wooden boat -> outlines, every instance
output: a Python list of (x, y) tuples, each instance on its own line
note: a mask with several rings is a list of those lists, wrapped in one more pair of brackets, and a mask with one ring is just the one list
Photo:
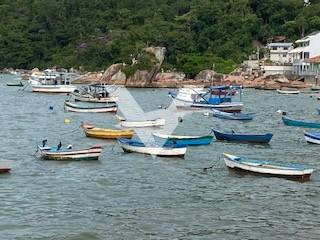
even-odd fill
[(98, 128), (86, 123), (84, 123), (81, 125), (87, 137), (97, 138), (108, 139), (127, 138), (132, 138), (133, 134), (134, 136), (134, 131), (130, 130), (109, 129), (102, 128)]
[(2, 166), (0, 166), (0, 174), (7, 173), (9, 173), (11, 170), (11, 168)]
[(287, 90), (277, 89), (276, 91), (280, 94), (287, 94), (285, 95), (292, 94), (300, 94), (301, 92), (297, 90)]
[(93, 146), (87, 149), (82, 149), (76, 150), (65, 148), (56, 147), (38, 146), (38, 149), (40, 153), (41, 158), (45, 159), (46, 160), (98, 160), (100, 155), (102, 151), (102, 147), (100, 146)]
[(244, 157), (239, 157), (231, 154), (223, 153), (223, 157), (226, 165), (230, 168), (234, 169), (241, 170), (253, 173), (272, 176), (290, 178), (299, 180), (306, 181), (310, 180), (310, 177), (314, 170), (311, 168), (302, 164), (294, 163), (282, 163), (264, 160), (249, 159)]
[(233, 120), (252, 120), (254, 118), (255, 114), (253, 113), (230, 113), (221, 111), (214, 109), (212, 109), (213, 113), (213, 116), (216, 117), (224, 119)]
[(164, 126), (166, 121), (165, 120), (165, 119), (160, 118), (152, 120), (138, 121), (129, 121), (122, 118), (121, 120), (118, 116), (118, 118), (120, 121), (120, 125), (123, 127), (129, 127), (127, 128), (134, 127), (153, 127)]
[(320, 132), (314, 132), (312, 133), (308, 132), (304, 132), (304, 135), (305, 139), (308, 143), (319, 144), (320, 144)]
[(9, 86), (23, 87), (24, 85), (21, 81), (17, 81), (15, 82), (7, 82), (6, 85)]
[(228, 133), (224, 133), (216, 130), (212, 130), (217, 140), (235, 141), (240, 142), (259, 143), (269, 143), (271, 140), (273, 136), (273, 134), (272, 133), (262, 134), (238, 134), (234, 132)]
[(72, 93), (73, 96), (75, 101), (85, 102), (94, 103), (114, 103), (118, 101), (118, 97), (114, 96), (106, 97), (105, 98), (101, 97), (94, 97), (90, 95), (81, 95), (76, 93)]
[(117, 112), (117, 105), (115, 104), (107, 104), (103, 106), (82, 106), (75, 104), (72, 103), (67, 100), (64, 103), (64, 108), (66, 111), (84, 113), (100, 113), (113, 112)]
[(72, 97), (73, 95), (75, 101), (87, 102), (92, 103), (114, 103), (119, 99), (117, 98), (119, 97), (110, 95), (110, 91), (109, 90), (110, 86), (101, 84), (91, 84), (93, 85), (83, 86), (78, 88), (72, 93)]
[(210, 135), (202, 136), (187, 136), (169, 135), (163, 134), (153, 133), (153, 135), (156, 139), (157, 140), (161, 140), (158, 142), (161, 142), (165, 144), (173, 144), (189, 146), (203, 145), (207, 145), (211, 143), (213, 138), (214, 137)]
[(290, 126), (294, 126), (310, 128), (320, 128), (320, 122), (312, 122), (300, 120), (294, 120), (284, 116), (282, 116), (282, 120), (284, 124)]
[(171, 145), (166, 145), (162, 146), (156, 145), (147, 146), (143, 143), (139, 141), (122, 138), (118, 139), (119, 144), (125, 152), (133, 152), (152, 155), (167, 157), (183, 157), (185, 154), (187, 149), (185, 146)]

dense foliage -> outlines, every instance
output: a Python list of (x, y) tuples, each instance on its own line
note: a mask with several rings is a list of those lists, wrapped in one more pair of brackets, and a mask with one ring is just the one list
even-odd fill
[(214, 66), (217, 71), (228, 72), (237, 64), (254, 51), (254, 43), (265, 43), (269, 37), (276, 35), (285, 35), (291, 40), (299, 38), (304, 34), (320, 29), (320, 0), (311, 0), (311, 6), (304, 7), (303, 0), (147, 0), (57, 0), (53, 1), (35, 0), (0, 0), (0, 68), (5, 67), (25, 68), (58, 66), (65, 67), (82, 67), (88, 70), (104, 69), (109, 65), (116, 62), (123, 62), (130, 63), (133, 56), (137, 55), (145, 46), (165, 46), (167, 50), (165, 67), (181, 70), (192, 76), (200, 70)]

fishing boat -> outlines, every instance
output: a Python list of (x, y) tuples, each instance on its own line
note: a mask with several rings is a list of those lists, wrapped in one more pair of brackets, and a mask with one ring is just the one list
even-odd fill
[(253, 113), (235, 113), (237, 112), (230, 113), (221, 111), (214, 109), (212, 109), (213, 113), (213, 116), (219, 118), (231, 120), (252, 120), (254, 118), (255, 114)]
[(43, 146), (38, 146), (38, 150), (40, 153), (40, 157), (46, 160), (98, 160), (100, 155), (102, 151), (102, 147), (100, 146), (93, 146), (89, 148), (85, 149), (74, 150), (69, 148), (62, 148), (61, 143), (56, 147), (50, 147), (42, 145)]
[(11, 170), (11, 168), (2, 166), (0, 166), (0, 174), (7, 173), (9, 173)]
[(231, 133), (222, 132), (212, 129), (214, 130), (212, 130), (217, 140), (235, 141), (240, 142), (257, 143), (261, 143), (261, 144), (270, 142), (273, 136), (273, 134), (272, 133), (260, 134), (238, 134), (232, 131)]
[(135, 132), (131, 130), (110, 129), (100, 128), (98, 128), (86, 123), (84, 123), (81, 125), (87, 137), (96, 138), (108, 139), (127, 138), (132, 138)]
[[(241, 101), (242, 97), (241, 86), (216, 86), (205, 89), (203, 88), (181, 88), (177, 93), (173, 92), (169, 92), (169, 95), (173, 100), (177, 108), (190, 109), (197, 109), (212, 108), (220, 110), (226, 112), (240, 112), (244, 104)], [(232, 101), (232, 97), (235, 89), (239, 90), (240, 94), (240, 102), (236, 102)]]
[(161, 142), (164, 144), (173, 144), (189, 146), (204, 145), (206, 145), (211, 144), (213, 137), (212, 135), (198, 136), (188, 136), (170, 135), (155, 133), (153, 133), (154, 138), (155, 136), (156, 141)]
[(185, 146), (173, 145), (167, 145), (161, 146), (156, 144), (148, 146), (141, 142), (136, 140), (132, 140), (123, 138), (121, 138), (117, 140), (119, 144), (125, 152), (129, 152), (129, 153), (133, 152), (152, 155), (167, 157), (183, 157), (186, 153), (187, 148)]
[(64, 108), (66, 111), (82, 113), (100, 113), (113, 112), (117, 112), (117, 105), (115, 104), (106, 104), (102, 106), (82, 106), (72, 103), (67, 100), (65, 100), (64, 104)]
[(31, 74), (29, 81), (28, 81), (31, 86), (33, 92), (48, 93), (72, 93), (76, 88), (76, 86), (70, 84), (76, 77), (76, 75), (72, 73), (63, 72), (59, 72), (55, 70), (49, 69), (44, 70), (46, 71), (40, 72), (35, 72)]
[(287, 94), (285, 95), (294, 94), (298, 94), (302, 93), (298, 90), (287, 90), (277, 89), (276, 91), (280, 94)]
[(137, 127), (135, 128), (142, 127), (155, 127), (164, 126), (166, 121), (164, 120), (166, 119), (159, 118), (152, 120), (144, 120), (140, 121), (132, 120), (126, 120), (126, 119), (121, 117), (117, 115), (116, 116), (119, 121), (120, 121), (120, 125), (123, 127), (129, 127), (127, 128)]
[(308, 143), (319, 144), (320, 144), (320, 132), (304, 132), (304, 135), (305, 139)]
[(288, 118), (289, 117), (282, 116), (282, 120), (285, 125), (291, 126), (295, 126), (309, 128), (320, 128), (320, 122), (312, 122), (300, 120), (296, 120)]
[(257, 174), (267, 175), (271, 176), (282, 177), (290, 179), (295, 179), (303, 181), (306, 181), (310, 180), (310, 177), (314, 170), (306, 165), (295, 163), (281, 163), (272, 161), (251, 159), (243, 157), (239, 157), (231, 154), (223, 153), (223, 157), (226, 165), (231, 169), (240, 170)]
[(14, 87), (12, 86), (17, 87), (23, 87), (24, 85), (22, 81), (9, 81), (11, 82), (7, 82), (6, 84), (7, 86), (11, 86)]
[(91, 84), (93, 85), (83, 86), (78, 88), (72, 93), (72, 97), (73, 95), (75, 101), (87, 102), (92, 103), (114, 103), (119, 100), (117, 96), (114, 96), (110, 94), (111, 90), (109, 90), (110, 86), (99, 84)]

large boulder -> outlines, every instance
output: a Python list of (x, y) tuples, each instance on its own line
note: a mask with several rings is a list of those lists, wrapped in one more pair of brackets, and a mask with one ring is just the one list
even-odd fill
[(185, 78), (186, 76), (184, 73), (180, 72), (162, 72), (157, 74), (152, 84), (153, 87), (176, 87), (180, 85)]
[(118, 72), (114, 74), (111, 78), (111, 81), (117, 84), (125, 84), (127, 78), (125, 73), (123, 73), (120, 69)]
[(205, 82), (214, 82), (218, 83), (222, 81), (223, 77), (223, 75), (222, 74), (218, 74), (216, 73), (212, 70), (202, 70), (196, 75), (195, 80)]
[(119, 72), (124, 65), (123, 63), (119, 63), (117, 64), (113, 64), (110, 66), (108, 68), (104, 73), (101, 79), (101, 81), (105, 82), (109, 82), (112, 79), (113, 75), (114, 75)]
[(125, 85), (131, 87), (146, 87), (150, 78), (150, 73), (148, 71), (144, 70), (137, 70), (134, 75), (127, 78), (125, 82)]

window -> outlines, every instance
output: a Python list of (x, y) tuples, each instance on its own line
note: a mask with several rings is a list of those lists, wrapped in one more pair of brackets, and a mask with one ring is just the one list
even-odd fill
[(284, 50), (288, 50), (288, 47), (283, 47)]
[(309, 58), (310, 54), (309, 52), (304, 52), (303, 57), (304, 59)]
[(286, 58), (287, 56), (287, 54), (283, 54), (283, 57)]
[(277, 47), (272, 47), (272, 50), (277, 50)]

